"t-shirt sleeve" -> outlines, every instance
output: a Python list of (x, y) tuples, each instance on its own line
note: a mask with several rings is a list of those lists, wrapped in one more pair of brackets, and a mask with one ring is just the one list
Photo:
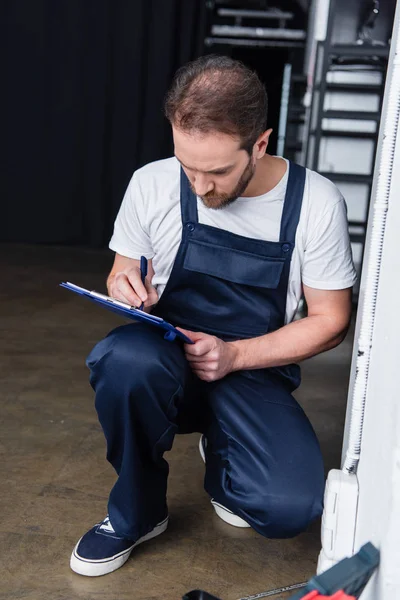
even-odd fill
[(149, 259), (153, 258), (154, 254), (146, 225), (146, 215), (145, 204), (143, 196), (136, 174), (134, 174), (129, 184), (123, 199), (122, 203), (115, 221), (113, 234), (109, 244), (110, 248), (119, 254), (128, 258), (139, 259), (142, 255)]
[(306, 241), (302, 271), (302, 280), (305, 285), (313, 288), (327, 290), (337, 290), (352, 287), (357, 279), (352, 257), (352, 253), (348, 230), (347, 211), (345, 201), (336, 187), (337, 200), (326, 208), (321, 218), (317, 220)]

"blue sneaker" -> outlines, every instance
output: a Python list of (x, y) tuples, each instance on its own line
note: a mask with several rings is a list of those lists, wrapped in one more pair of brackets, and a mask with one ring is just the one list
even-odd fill
[(84, 535), (78, 542), (71, 555), (70, 566), (73, 571), (79, 574), (92, 577), (104, 575), (112, 572), (121, 567), (128, 559), (133, 549), (140, 544), (153, 538), (159, 535), (165, 531), (168, 525), (168, 517), (158, 524), (148, 533), (134, 542), (128, 539), (116, 536), (108, 515), (101, 523), (97, 524)]

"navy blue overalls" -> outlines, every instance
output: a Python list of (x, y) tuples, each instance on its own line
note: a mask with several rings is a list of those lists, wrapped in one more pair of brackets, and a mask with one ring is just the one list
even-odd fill
[[(118, 478), (110, 494), (108, 509), (113, 528), (120, 536), (135, 540), (148, 532), (167, 515), (166, 497), (168, 465), (162, 454), (171, 448), (175, 434), (196, 431), (204, 433), (207, 439), (205, 490), (219, 503), (241, 517), (262, 535), (273, 538), (291, 537), (303, 531), (309, 523), (321, 514), (324, 483), (323, 463), (318, 442), (309, 420), (290, 393), (301, 383), (298, 365), (283, 367), (233, 372), (215, 382), (203, 382), (190, 371), (181, 343), (165, 341), (159, 330), (142, 324), (131, 324), (118, 327), (96, 346), (88, 358), (92, 385), (96, 392), (96, 408), (107, 442), (107, 457), (117, 472)], [(175, 324), (196, 331), (203, 331), (227, 340), (257, 337), (284, 326), (290, 264), (304, 191), (305, 169), (291, 162), (278, 242), (262, 241), (245, 237), (198, 222), (197, 201), (182, 170), (181, 179), (182, 239), (167, 286), (154, 312)]]

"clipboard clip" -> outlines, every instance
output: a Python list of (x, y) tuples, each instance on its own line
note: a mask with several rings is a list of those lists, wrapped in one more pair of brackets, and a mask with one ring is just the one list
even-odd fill
[(169, 341), (174, 341), (176, 338), (177, 337), (175, 332), (170, 330), (165, 333), (164, 338), (165, 339)]

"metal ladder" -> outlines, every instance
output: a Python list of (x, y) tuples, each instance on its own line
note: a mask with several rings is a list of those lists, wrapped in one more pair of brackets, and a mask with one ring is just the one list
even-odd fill
[[(335, 5), (332, 0), (329, 17), (326, 40), (317, 44), (312, 100), (304, 136), (306, 141), (305, 160), (306, 166), (316, 171), (334, 182), (340, 188), (341, 184), (363, 184), (368, 188), (362, 219), (349, 220), (350, 241), (354, 244), (361, 244), (361, 266), (364, 247), (375, 158), (384, 90), (385, 78), (389, 49), (388, 45), (375, 45), (371, 43), (331, 44)], [(369, 165), (362, 164), (366, 172), (362, 173), (321, 169), (321, 151), (328, 138), (333, 138), (350, 141), (357, 140), (372, 140), (372, 148)], [(354, 100), (359, 97), (359, 106), (354, 110), (327, 108), (330, 93), (341, 92), (343, 97), (347, 95)], [(361, 110), (365, 94), (372, 96), (377, 100), (376, 111)], [(344, 74), (348, 69), (348, 73), (359, 74), (358, 80), (335, 81), (335, 74)], [(378, 81), (370, 82), (362, 82), (362, 72), (367, 74), (375, 73)], [(352, 122), (351, 127), (346, 128), (346, 121)]]

